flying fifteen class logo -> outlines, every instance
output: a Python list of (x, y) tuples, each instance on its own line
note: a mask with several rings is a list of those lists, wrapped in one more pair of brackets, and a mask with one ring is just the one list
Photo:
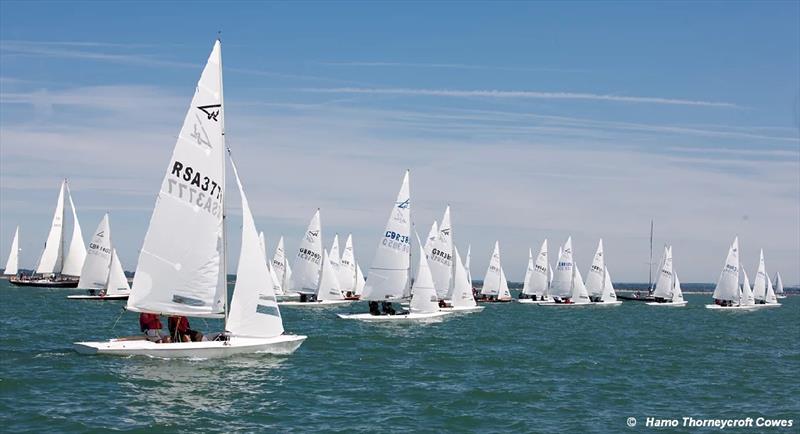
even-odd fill
[(200, 110), (206, 115), (208, 120), (212, 120), (212, 119), (216, 122), (218, 121), (218, 117), (221, 108), (221, 104), (213, 104), (211, 105), (206, 105), (196, 107)]
[(410, 198), (402, 202), (398, 202), (397, 204), (397, 208), (404, 209), (408, 208), (410, 205)]

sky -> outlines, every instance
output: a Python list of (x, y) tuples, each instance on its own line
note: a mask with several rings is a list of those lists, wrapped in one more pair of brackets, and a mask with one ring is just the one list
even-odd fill
[[(46, 238), (61, 178), (69, 178), (86, 243), (105, 211), (110, 213), (112, 239), (126, 270), (134, 270), (156, 196), (200, 72), (219, 30), (222, 34), (226, 138), (235, 158), (259, 228), (265, 232), (270, 252), (282, 234), (292, 256), (315, 209), (321, 208), (324, 244), (329, 247), (334, 233), (354, 235), (357, 260), (367, 271), (406, 167), (411, 170), (412, 219), (422, 238), (447, 205), (452, 206), (453, 236), (463, 256), (468, 244), (472, 246), (472, 274), (476, 280), (483, 276), (495, 240), (499, 240), (504, 269), (512, 282), (523, 279), (529, 247), (535, 252), (546, 237), (552, 252), (571, 235), (578, 266), (588, 270), (599, 238), (603, 239), (607, 264), (614, 282), (640, 282), (648, 280), (650, 220), (655, 222), (656, 261), (665, 242), (673, 246), (675, 269), (683, 282), (716, 282), (733, 237), (739, 235), (743, 267), (753, 275), (763, 247), (769, 275), (779, 270), (788, 285), (800, 280), (800, 2), (528, 2), (413, 3), (271, 2), (24, 2), (0, 1), (0, 257), (5, 261), (15, 226), (20, 225), (21, 267), (34, 268)], [(230, 200), (230, 270), (238, 258), (240, 217), (238, 200)]]

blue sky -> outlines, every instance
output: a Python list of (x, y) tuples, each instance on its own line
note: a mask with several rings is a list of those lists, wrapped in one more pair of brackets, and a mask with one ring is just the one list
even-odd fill
[(337, 233), (354, 232), (358, 261), (367, 268), (405, 167), (412, 170), (413, 217), (422, 236), (448, 203), (453, 207), (454, 236), (459, 246), (473, 245), (473, 276), (482, 276), (495, 238), (500, 240), (504, 265), (511, 280), (521, 280), (529, 247), (536, 249), (546, 236), (553, 249), (572, 234), (579, 265), (587, 269), (599, 237), (603, 237), (610, 272), (616, 281), (646, 281), (649, 221), (656, 220), (656, 244), (672, 243), (676, 268), (683, 281), (715, 281), (733, 236), (740, 235), (744, 266), (753, 274), (762, 247), (770, 274), (779, 270), (788, 282), (800, 282), (800, 9), (797, 2), (635, 4), (629, 3), (332, 3), (87, 3), (0, 2), (0, 250), (4, 261), (14, 226), (21, 224), (22, 266), (34, 266), (46, 236), (60, 177), (70, 177), (84, 233), (89, 236), (105, 210), (111, 211), (112, 234), (126, 270), (134, 268), (156, 193), (198, 76), (218, 30), (222, 30), (228, 141), (238, 162), (259, 225), (267, 235), (270, 251), (282, 233), (293, 252), (313, 210), (321, 208), (325, 244)]

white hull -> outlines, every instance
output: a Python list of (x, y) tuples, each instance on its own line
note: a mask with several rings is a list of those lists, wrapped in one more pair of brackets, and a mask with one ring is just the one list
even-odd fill
[(689, 301), (683, 301), (681, 302), (665, 302), (661, 303), (655, 302), (647, 302), (646, 305), (652, 306), (673, 307), (682, 307), (687, 305)]
[(276, 299), (279, 301), (292, 300), (297, 300), (300, 298), (300, 294), (295, 292), (291, 293), (287, 293), (278, 295), (276, 295)]
[(455, 307), (450, 307), (440, 308), (441, 312), (454, 313), (466, 313), (479, 312), (484, 310), (485, 306), (461, 306), (457, 307), (453, 306)]
[(592, 306), (601, 307), (611, 307), (620, 306), (623, 302), (618, 300), (617, 301), (609, 302), (595, 302), (591, 303)]
[(116, 300), (127, 300), (130, 296), (127, 294), (122, 294), (118, 295), (107, 295), (103, 296), (99, 295), (73, 295), (67, 296), (67, 299), (78, 300), (109, 300), (107, 301)]
[(784, 299), (788, 296), (784, 295), (777, 295), (776, 298), (779, 299)]
[(756, 309), (769, 308), (776, 308), (782, 306), (780, 303), (774, 303), (770, 304), (758, 304), (754, 305)]
[(596, 304), (594, 303), (563, 303), (547, 302), (543, 302), (545, 303), (540, 303), (539, 306), (558, 307), (586, 307), (593, 306)]
[(156, 343), (145, 340), (120, 340), (114, 339), (103, 342), (77, 342), (73, 344), (76, 351), (81, 354), (97, 354), (123, 356), (139, 355), (157, 358), (220, 358), (237, 354), (254, 353), (264, 353), (284, 355), (290, 354), (298, 348), (306, 338), (306, 336), (296, 335), (281, 335), (270, 338), (255, 338), (233, 337), (228, 341), (214, 341), (179, 343)]
[(402, 322), (423, 321), (442, 317), (455, 312), (449, 311), (437, 311), (439, 312), (427, 313), (414, 313), (390, 315), (373, 315), (369, 313), (351, 314), (338, 314), (337, 316), (342, 319), (358, 320), (370, 322)]
[(519, 303), (526, 304), (534, 304), (549, 303), (553, 301), (548, 300), (535, 300), (528, 298), (525, 299), (517, 299), (515, 300)]
[(733, 311), (737, 310), (742, 311), (747, 311), (754, 310), (758, 307), (756, 305), (752, 305), (742, 306), (738, 305), (734, 306), (722, 306), (715, 304), (709, 304), (704, 306), (705, 308), (714, 310)]
[(312, 301), (308, 302), (292, 301), (281, 301), (278, 303), (280, 306), (297, 307), (326, 307), (335, 306), (353, 303), (356, 300), (324, 300), (320, 301)]

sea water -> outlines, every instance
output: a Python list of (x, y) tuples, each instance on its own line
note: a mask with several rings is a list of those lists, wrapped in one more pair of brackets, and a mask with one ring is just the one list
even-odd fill
[[(232, 431), (290, 432), (443, 432), (628, 432), (648, 430), (645, 420), (758, 418), (795, 419), (793, 428), (770, 428), (768, 432), (796, 432), (800, 415), (800, 296), (782, 299), (783, 307), (752, 312), (721, 312), (704, 309), (711, 295), (688, 295), (686, 308), (656, 308), (632, 301), (615, 308), (547, 308), (510, 303), (488, 305), (482, 313), (453, 316), (432, 324), (373, 324), (337, 319), (336, 312), (366, 311), (366, 303), (325, 309), (282, 308), (286, 332), (308, 335), (307, 341), (291, 356), (250, 355), (208, 360), (166, 360), (138, 357), (81, 356), (70, 348), (74, 340), (100, 340), (138, 332), (138, 315), (121, 311), (125, 302), (72, 301), (65, 298), (76, 290), (17, 288), (0, 281), (0, 431), (59, 432), (156, 429), (165, 432)], [(191, 320), (192, 326), (207, 332), (220, 330), (220, 321)], [(754, 432), (767, 430), (731, 427), (723, 432)], [(629, 418), (637, 418), (638, 426), (629, 429)], [(679, 426), (674, 430), (697, 431)]]

